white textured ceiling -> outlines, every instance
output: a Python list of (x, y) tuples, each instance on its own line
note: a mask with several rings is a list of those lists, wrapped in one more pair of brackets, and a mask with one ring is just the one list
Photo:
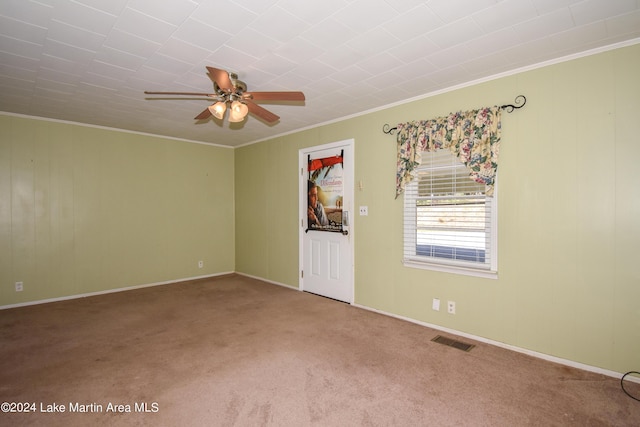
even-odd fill
[[(232, 0), (0, 0), (0, 111), (122, 129), (231, 146), (237, 146), (301, 129), (527, 66), (618, 43), (632, 41), (640, 37), (640, 0)], [(212, 92), (212, 83), (206, 75), (206, 65), (236, 72), (252, 91), (302, 90), (307, 97), (304, 105), (260, 104), (282, 117), (276, 124), (268, 125), (252, 116), (239, 126), (215, 120), (197, 121), (193, 118), (211, 103), (205, 98), (150, 100), (143, 90)]]

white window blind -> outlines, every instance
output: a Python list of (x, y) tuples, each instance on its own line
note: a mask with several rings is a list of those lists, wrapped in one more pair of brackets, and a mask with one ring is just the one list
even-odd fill
[(404, 265), (425, 268), (434, 268), (438, 270), (467, 272), (472, 271), (495, 273), (497, 269), (497, 184), (492, 197), (486, 197), (485, 192), (485, 185), (475, 182), (469, 178), (469, 170), (447, 148), (434, 151), (422, 153), (422, 163), (418, 168), (418, 177), (406, 186), (404, 198)]

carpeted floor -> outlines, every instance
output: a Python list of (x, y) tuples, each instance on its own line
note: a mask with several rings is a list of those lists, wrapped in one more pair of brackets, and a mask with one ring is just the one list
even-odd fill
[[(467, 339), (461, 340), (477, 345), (469, 353), (430, 341), (441, 332), (327, 299), (237, 275), (214, 278), (0, 311), (0, 402), (12, 403), (8, 408), (19, 412), (0, 413), (0, 425), (62, 425), (324, 426), (640, 426), (640, 404), (623, 393), (618, 379), (570, 368)], [(639, 396), (640, 384), (630, 383), (627, 389)]]

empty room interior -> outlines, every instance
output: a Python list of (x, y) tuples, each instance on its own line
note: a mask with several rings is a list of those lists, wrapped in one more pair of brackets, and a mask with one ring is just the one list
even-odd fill
[(640, 424), (640, 32), (640, 0), (341, 0), (298, 2), (291, 0), (25, 0), (0, 3), (0, 425), (601, 425), (630, 426)]

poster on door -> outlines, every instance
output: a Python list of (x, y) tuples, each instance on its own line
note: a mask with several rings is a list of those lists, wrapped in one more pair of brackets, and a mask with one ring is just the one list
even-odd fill
[(343, 200), (343, 154), (341, 153), (335, 156), (316, 159), (308, 158), (308, 205), (307, 209), (308, 221), (308, 230), (313, 230), (333, 232), (343, 232), (342, 210)]

